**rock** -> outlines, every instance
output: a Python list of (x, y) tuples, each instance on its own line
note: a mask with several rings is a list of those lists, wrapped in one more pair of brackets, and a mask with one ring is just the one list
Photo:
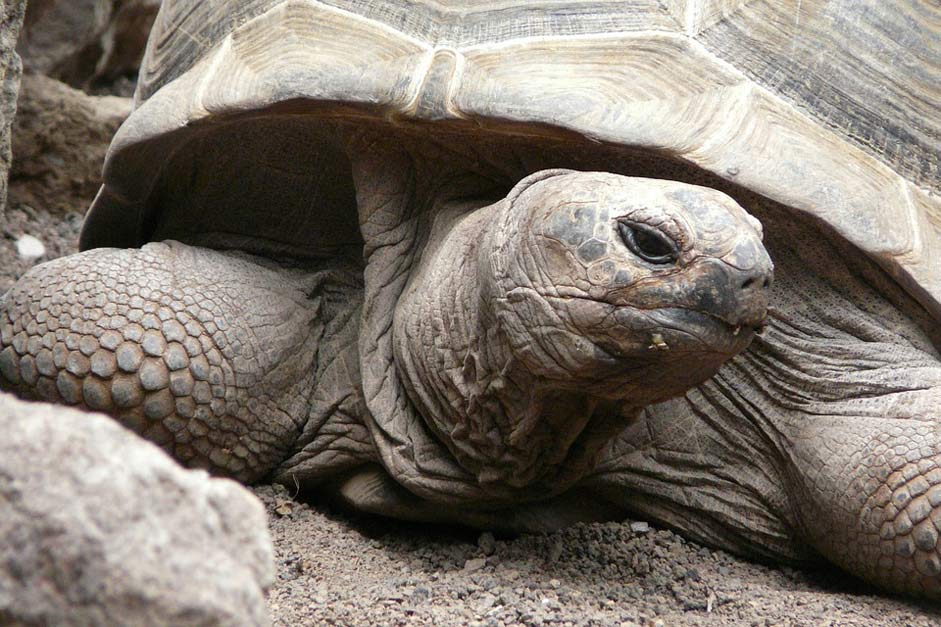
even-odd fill
[(27, 71), (45, 74), (59, 79), (73, 86), (87, 89), (114, 82), (122, 77), (133, 78), (138, 70), (148, 34), (160, 5), (160, 0), (30, 0), (21, 38), (18, 48)]
[(133, 108), (131, 99), (111, 96), (90, 96), (58, 81), (44, 76), (25, 74), (22, 81), (17, 115), (13, 127), (13, 151), (15, 155), (9, 182), (11, 199), (32, 207), (60, 214), (72, 210), (84, 212), (96, 194), (100, 185), (103, 160), (112, 136)]
[[(19, 203), (12, 196), (8, 201), (5, 214), (0, 221), (0, 293), (5, 293), (21, 275), (37, 263), (69, 254), (76, 253), (79, 234), (83, 218), (82, 214), (75, 212), (53, 214), (40, 209), (34, 209)], [(43, 257), (27, 259), (20, 255), (16, 243), (20, 237), (28, 234), (41, 235), (45, 253)]]
[(466, 561), (463, 567), (463, 572), (474, 572), (483, 568), (486, 564), (486, 558), (473, 558)]
[(11, 161), (11, 128), (15, 113), (21, 72), (21, 61), (15, 50), (16, 42), (24, 16), (26, 0), (1, 0), (0, 5), (0, 219), (2, 221), (7, 193), (7, 178)]
[(275, 506), (274, 511), (280, 516), (288, 516), (292, 515), (294, 507), (293, 501), (286, 499), (279, 499)]
[(496, 541), (492, 532), (483, 532), (478, 539), (478, 546), (482, 553), (487, 556), (493, 555), (496, 549)]
[(642, 521), (636, 521), (630, 523), (630, 529), (634, 532), (638, 534), (645, 534), (649, 532), (650, 528), (649, 523)]
[(37, 238), (31, 235), (25, 234), (16, 239), (16, 246), (18, 254), (22, 259), (29, 260), (38, 259), (46, 254), (46, 250), (44, 244)]
[(203, 471), (186, 471), (153, 445), (144, 441), (105, 416), (48, 405), (25, 403), (0, 394), (0, 622), (19, 624), (102, 624), (147, 625), (192, 624), (256, 625), (268, 623), (263, 590), (274, 581), (273, 551), (261, 502), (233, 481), (211, 478)]

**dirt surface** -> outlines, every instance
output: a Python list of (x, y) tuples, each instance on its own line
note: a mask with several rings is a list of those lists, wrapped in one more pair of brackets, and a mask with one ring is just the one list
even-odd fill
[[(381, 519), (354, 517), (332, 511), (324, 504), (297, 501), (280, 486), (260, 486), (255, 491), (268, 508), (278, 561), (278, 579), (268, 598), (275, 625), (473, 625), (482, 627), (555, 625), (562, 626), (702, 625), (925, 626), (941, 624), (941, 608), (929, 604), (889, 598), (829, 568), (806, 570), (756, 564), (688, 542), (674, 533), (631, 522), (579, 525), (558, 533), (502, 538), (469, 530), (405, 524)], [(0, 243), (0, 293), (36, 261), (21, 259), (15, 242), (24, 234), (39, 238), (47, 252), (38, 262), (74, 251), (81, 218), (77, 213), (53, 213), (11, 202)]]
[[(75, 211), (51, 213), (44, 210), (37, 210), (13, 198), (9, 198), (5, 219), (0, 216), (0, 233), (3, 237), (0, 241), (0, 294), (5, 293), (22, 274), (35, 264), (79, 251), (77, 242), (83, 216)], [(36, 258), (25, 258), (18, 253), (18, 243), (23, 241), (23, 235), (36, 238), (45, 250), (45, 254)]]
[(374, 518), (353, 518), (292, 500), (281, 486), (255, 489), (268, 508), (277, 554), (279, 579), (269, 596), (269, 606), (276, 625), (419, 625), (524, 626), (821, 625), (939, 625), (941, 613), (931, 606), (886, 598), (831, 569), (807, 570), (758, 565), (688, 542), (674, 533), (636, 522), (578, 525), (558, 533), (500, 539), (488, 533), (406, 524)]
[[(577, 526), (556, 534), (498, 538), (470, 530), (413, 525), (335, 513), (323, 504), (298, 502), (280, 487), (265, 486), (255, 489), (268, 508), (280, 575), (268, 598), (275, 625), (477, 625), (482, 626), (541, 625), (578, 626), (589, 625), (849, 625), (924, 626), (941, 624), (941, 607), (886, 597), (828, 567), (812, 571), (756, 564), (688, 542), (674, 533), (628, 522)], [(78, 205), (74, 193), (86, 190), (96, 174), (75, 152), (84, 150), (100, 159), (107, 139), (100, 129), (112, 123), (108, 107), (81, 117), (63, 110), (76, 98), (67, 98), (58, 106), (60, 121), (43, 118), (56, 114), (57, 107), (23, 107), (29, 119), (21, 123), (46, 150), (21, 150), (28, 163), (49, 163), (52, 156), (65, 155), (60, 162), (82, 164), (74, 174), (31, 178), (32, 193), (11, 194), (6, 221), (0, 225), (0, 295), (32, 264), (75, 252), (82, 216), (69, 208), (87, 207), (90, 196)], [(90, 119), (88, 133), (68, 134), (83, 146), (64, 146), (62, 128), (75, 128), (75, 119)], [(61, 180), (68, 182), (56, 202), (34, 187)], [(36, 243), (23, 235), (38, 239), (45, 254), (33, 259), (25, 259), (17, 249), (37, 250)], [(58, 88), (42, 92), (75, 96)]]
[(132, 108), (131, 99), (111, 96), (90, 96), (53, 79), (38, 75), (24, 73), (13, 130), (13, 166), (10, 173), (9, 196), (27, 205), (55, 212), (84, 211), (100, 187), (102, 164), (110, 140)]

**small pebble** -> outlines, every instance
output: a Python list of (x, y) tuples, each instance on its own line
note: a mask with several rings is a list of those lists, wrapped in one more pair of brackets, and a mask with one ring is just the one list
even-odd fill
[(644, 534), (650, 531), (649, 523), (642, 521), (635, 521), (630, 524), (630, 527), (633, 532), (640, 534)]
[(293, 513), (294, 504), (291, 500), (283, 499), (278, 499), (275, 504), (274, 510), (278, 515), (282, 517), (289, 516)]
[(495, 538), (493, 534), (489, 532), (483, 532), (478, 539), (478, 546), (483, 554), (489, 556), (494, 554), (496, 546), (495, 542)]
[(37, 238), (31, 235), (24, 234), (16, 240), (16, 245), (17, 251), (20, 257), (25, 260), (31, 260), (39, 258), (46, 254), (46, 249), (43, 243)]
[(464, 572), (472, 572), (482, 569), (486, 564), (486, 558), (473, 558), (466, 561), (463, 568)]

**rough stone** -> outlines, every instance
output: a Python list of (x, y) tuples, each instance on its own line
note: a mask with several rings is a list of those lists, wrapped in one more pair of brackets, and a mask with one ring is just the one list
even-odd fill
[(91, 96), (51, 78), (28, 74), (23, 77), (17, 114), (13, 126), (13, 152), (16, 156), (10, 174), (10, 201), (59, 213), (74, 211), (84, 212), (100, 186), (102, 165), (111, 138), (132, 109), (131, 99), (112, 96)]
[(203, 471), (185, 471), (157, 448), (105, 417), (42, 404), (25, 403), (0, 394), (0, 564), (0, 622), (19, 624), (202, 624), (255, 625), (268, 623), (263, 592), (273, 581), (273, 551), (262, 506), (245, 489), (230, 480), (212, 479)]
[(23, 19), (26, 4), (25, 0), (3, 0), (0, 4), (0, 221), (3, 217), (7, 191), (7, 178), (11, 161), (11, 130), (16, 108), (22, 64), (15, 50), (15, 46)]
[(80, 88), (99, 88), (119, 81), (118, 91), (127, 91), (132, 87), (146, 43), (146, 39), (160, 5), (160, 0), (32, 0), (29, 4), (18, 49), (23, 58), (27, 71), (46, 74)]

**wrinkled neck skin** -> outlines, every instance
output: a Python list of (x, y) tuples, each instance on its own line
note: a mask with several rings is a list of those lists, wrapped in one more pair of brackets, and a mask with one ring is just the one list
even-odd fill
[(527, 488), (527, 496), (557, 494), (577, 481), (594, 467), (605, 444), (619, 433), (648, 401), (642, 397), (607, 401), (573, 386), (535, 376), (515, 355), (494, 311), (488, 257), (492, 248), (498, 213), (506, 201), (478, 209), (482, 203), (453, 203), (439, 212), (422, 259), (394, 314), (395, 359), (412, 402), (438, 439), (446, 446), (460, 465), (475, 475), (479, 484)]

